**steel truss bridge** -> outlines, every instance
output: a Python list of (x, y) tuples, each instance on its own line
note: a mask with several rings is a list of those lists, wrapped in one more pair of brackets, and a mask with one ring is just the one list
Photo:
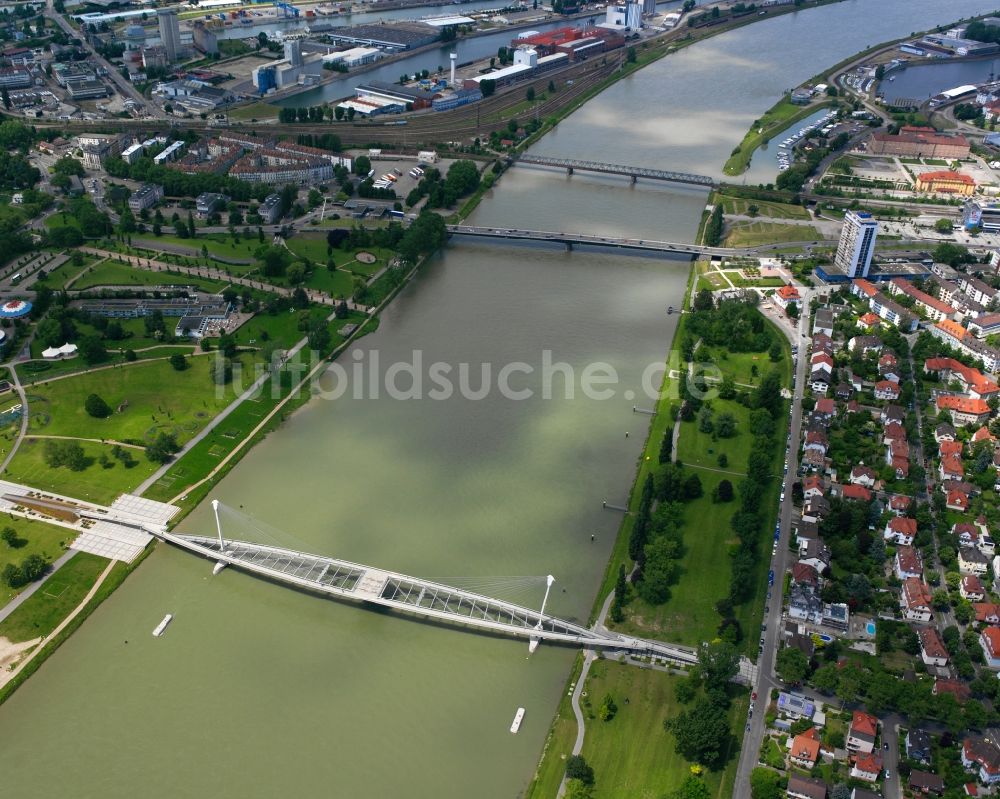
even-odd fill
[(635, 166), (530, 155), (522, 155), (517, 158), (516, 163), (555, 167), (565, 169), (570, 176), (576, 171), (583, 171), (628, 176), (634, 184), (640, 178), (696, 185), (712, 188), (717, 182), (708, 176)]
[(421, 617), (442, 623), (525, 639), (536, 644), (541, 640), (666, 659), (679, 664), (692, 665), (697, 663), (697, 649), (647, 640), (594, 629), (546, 614), (544, 608), (537, 610), (439, 583), (374, 567), (273, 546), (213, 537), (181, 535), (151, 528), (149, 532), (172, 544), (216, 562), (216, 571), (225, 565), (282, 583), (332, 598), (383, 606), (407, 615)]

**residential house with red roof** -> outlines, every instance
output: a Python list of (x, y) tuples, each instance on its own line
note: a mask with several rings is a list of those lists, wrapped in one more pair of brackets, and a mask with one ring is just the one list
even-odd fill
[(814, 497), (821, 497), (825, 495), (822, 478), (816, 475), (806, 475), (802, 480), (803, 498), (808, 499)]
[(795, 765), (806, 770), (811, 770), (816, 764), (820, 755), (820, 736), (816, 728), (811, 728), (793, 738), (789, 754), (790, 761)]
[(967, 493), (959, 489), (949, 489), (946, 494), (946, 508), (961, 512), (967, 511), (969, 507), (969, 497)]
[(981, 426), (970, 438), (970, 444), (973, 446), (985, 442), (996, 442), (996, 438), (989, 430), (986, 426)]
[(877, 480), (877, 475), (874, 470), (862, 464), (854, 467), (851, 472), (850, 479), (851, 484), (864, 486), (868, 488), (873, 488)]
[(882, 535), (885, 541), (892, 541), (894, 544), (911, 546), (917, 533), (917, 522), (915, 518), (901, 517), (896, 516), (891, 518), (887, 523)]
[(972, 606), (975, 616), (976, 623), (991, 625), (996, 625), (1000, 624), (1000, 607), (996, 603), (988, 602), (974, 602)]
[(932, 666), (945, 666), (949, 659), (949, 654), (940, 634), (935, 627), (923, 627), (918, 632), (918, 637), (920, 644), (921, 658), (925, 665)]
[(875, 383), (874, 390), (874, 395), (877, 400), (888, 401), (893, 401), (899, 398), (900, 394), (900, 389), (898, 383), (888, 380), (883, 380)]
[(911, 546), (900, 546), (896, 552), (894, 560), (894, 570), (898, 579), (904, 580), (908, 577), (913, 577), (922, 578), (923, 574), (923, 569), (921, 556), (917, 550)]
[(930, 589), (920, 578), (908, 577), (903, 582), (900, 597), (900, 607), (906, 620), (926, 622), (930, 621), (933, 616), (932, 597)]
[(909, 471), (910, 455), (909, 444), (904, 440), (893, 440), (886, 449), (886, 458), (887, 464), (893, 467), (897, 479), (905, 479), (908, 475)]
[(987, 667), (993, 669), (1000, 669), (1000, 627), (996, 626), (989, 626), (980, 631), (980, 644), (983, 650)]
[[(965, 473), (961, 457), (952, 453), (950, 453), (943, 456), (938, 471), (940, 480), (963, 480)], [(958, 442), (952, 442), (957, 444)]]
[(832, 356), (823, 351), (814, 353), (811, 357), (810, 362), (812, 371), (820, 370), (831, 374), (834, 367), (834, 362)]
[(872, 492), (868, 489), (860, 485), (850, 484), (843, 486), (841, 494), (845, 500), (868, 502), (872, 500), (873, 496)]
[(792, 583), (810, 586), (811, 588), (815, 589), (819, 587), (821, 582), (817, 569), (809, 563), (797, 562), (792, 566), (791, 573)]
[(905, 428), (898, 422), (894, 421), (890, 421), (883, 427), (883, 444), (887, 445), (894, 441), (906, 441), (906, 436)]
[(815, 415), (829, 419), (835, 416), (836, 412), (836, 406), (835, 401), (831, 398), (822, 397), (817, 400), (814, 411)]
[(966, 770), (975, 773), (981, 783), (988, 786), (1000, 783), (1000, 743), (997, 739), (995, 731), (988, 731), (986, 735), (980, 736), (968, 736), (963, 742), (961, 754), (962, 763)]
[(878, 781), (882, 768), (882, 759), (880, 755), (875, 753), (869, 753), (867, 754), (859, 754), (854, 760), (850, 773), (851, 778), (863, 780), (867, 782), (874, 783)]
[(984, 586), (979, 576), (974, 574), (969, 574), (962, 577), (959, 588), (960, 595), (965, 599), (971, 602), (981, 602), (986, 599), (987, 594)]
[(889, 508), (895, 515), (904, 515), (908, 512), (912, 502), (912, 498), (901, 494), (896, 494), (891, 497), (889, 504)]
[(789, 307), (793, 305), (798, 306), (801, 301), (801, 296), (797, 289), (789, 283), (778, 289), (774, 296), (775, 302), (787, 311)]
[(846, 740), (846, 748), (849, 752), (866, 754), (870, 753), (875, 749), (875, 745), (878, 734), (878, 718), (862, 711), (854, 711)]
[(936, 405), (938, 412), (949, 411), (953, 423), (958, 426), (981, 425), (990, 419), (991, 409), (985, 400), (976, 398), (948, 395), (936, 397)]
[(956, 679), (937, 677), (932, 688), (932, 695), (940, 695), (949, 694), (955, 697), (959, 703), (963, 703), (969, 699), (971, 695), (971, 691), (969, 687), (965, 682)]

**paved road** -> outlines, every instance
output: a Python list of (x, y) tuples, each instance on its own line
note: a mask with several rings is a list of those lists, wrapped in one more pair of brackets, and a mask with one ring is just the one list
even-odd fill
[(3, 473), (14, 457), (18, 449), (21, 442), (25, 437), (27, 432), (29, 422), (29, 418), (28, 414), (29, 410), (26, 394), (17, 374), (16, 369), (13, 363), (7, 364), (14, 388), (20, 399), (22, 407), (20, 430), (17, 437), (14, 441), (10, 451), (0, 465), (0, 473)]
[(810, 328), (809, 300), (818, 292), (801, 288), (803, 314), (794, 326), (782, 312), (771, 309), (767, 315), (790, 341), (800, 348), (794, 389), (789, 430), (791, 444), (788, 448), (788, 477), (786, 481), (785, 501), (781, 505), (779, 516), (781, 533), (771, 565), (775, 578), (764, 619), (767, 628), (764, 634), (764, 649), (758, 660), (757, 680), (753, 688), (758, 696), (753, 717), (749, 721), (749, 729), (744, 733), (734, 791), (734, 799), (750, 799), (750, 774), (756, 763), (765, 732), (764, 708), (769, 700), (769, 692), (772, 687), (783, 687), (774, 676), (773, 669), (777, 652), (782, 643), (782, 593), (783, 578), (790, 556), (788, 546), (790, 538), (793, 509), (790, 487), (798, 468), (798, 449), (796, 445), (800, 437), (802, 387), (805, 381), (808, 356), (804, 348), (809, 340), (803, 336)]

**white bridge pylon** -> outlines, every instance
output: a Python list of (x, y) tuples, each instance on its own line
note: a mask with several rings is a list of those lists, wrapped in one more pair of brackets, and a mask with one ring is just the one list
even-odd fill
[(181, 535), (163, 530), (148, 531), (160, 539), (216, 562), (216, 573), (225, 565), (329, 597), (384, 606), (406, 614), (459, 626), (528, 639), (531, 652), (543, 640), (659, 657), (686, 664), (697, 664), (697, 651), (692, 648), (652, 641), (596, 630), (546, 614), (545, 607), (555, 578), (549, 574), (546, 579), (546, 590), (541, 609), (537, 610), (474, 592), (392, 571), (275, 546), (225, 539), (218, 518), (218, 502), (213, 500), (217, 528), (215, 536)]

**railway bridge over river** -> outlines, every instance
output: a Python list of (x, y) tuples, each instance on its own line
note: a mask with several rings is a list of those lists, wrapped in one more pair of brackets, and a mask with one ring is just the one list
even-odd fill
[(515, 163), (564, 168), (569, 176), (579, 171), (627, 176), (635, 184), (639, 178), (688, 184), (712, 188), (717, 184), (711, 177), (695, 174), (636, 166), (523, 154), (517, 157)]
[[(332, 598), (388, 608), (410, 617), (417, 617), (443, 624), (528, 640), (531, 651), (542, 641), (662, 659), (678, 664), (693, 665), (699, 662), (694, 648), (622, 635), (596, 626), (592, 628), (544, 613), (553, 578), (549, 577), (541, 608), (537, 610), (463, 589), (389, 570), (274, 546), (224, 538), (218, 516), (219, 504), (215, 501), (217, 536), (178, 535), (163, 528), (149, 529), (150, 533), (163, 540), (216, 563), (216, 571), (228, 566), (277, 582)], [(755, 666), (744, 659), (740, 674), (741, 682), (752, 678)]]

